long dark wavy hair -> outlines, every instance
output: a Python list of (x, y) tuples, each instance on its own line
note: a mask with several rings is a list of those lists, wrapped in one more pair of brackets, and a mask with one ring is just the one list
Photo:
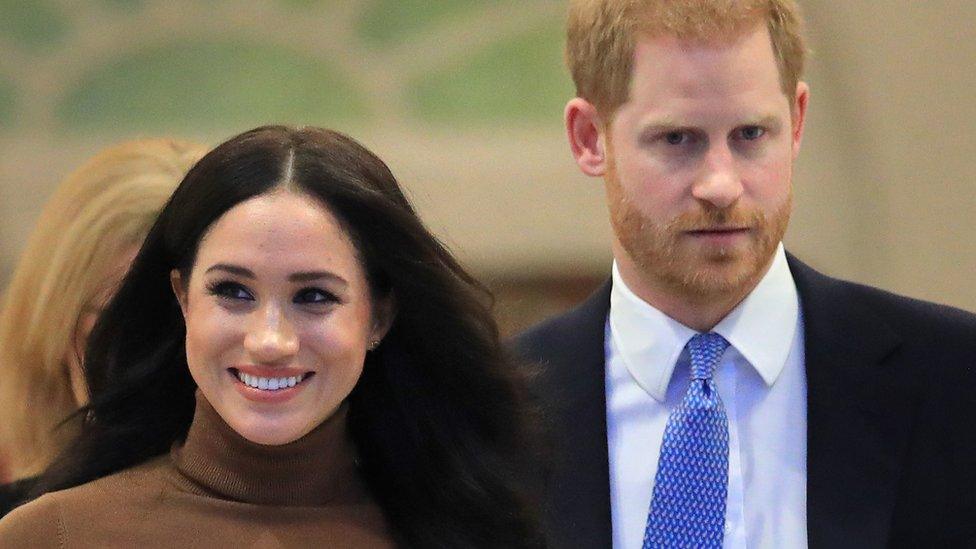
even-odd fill
[(490, 310), (490, 297), (423, 225), (385, 163), (346, 135), (324, 129), (265, 126), (233, 137), (202, 158), (187, 175), (154, 224), (122, 285), (93, 330), (85, 360), (91, 400), (83, 413), (82, 433), (44, 475), (35, 493), (75, 486), (133, 466), (168, 451), (171, 445), (185, 437), (193, 416), (195, 387), (185, 357), (185, 324), (170, 285), (170, 270), (190, 271), (201, 237), (216, 220), (237, 204), (284, 186), (317, 199), (335, 216), (354, 242), (374, 296), (394, 296), (397, 317), (379, 347), (367, 355), (362, 376), (350, 396), (349, 432), (358, 449), (363, 478), (388, 517), (399, 545), (410, 547), (537, 547), (542, 544), (531, 500), (521, 481), (530, 431), (525, 422), (526, 400), (518, 369), (506, 355)]

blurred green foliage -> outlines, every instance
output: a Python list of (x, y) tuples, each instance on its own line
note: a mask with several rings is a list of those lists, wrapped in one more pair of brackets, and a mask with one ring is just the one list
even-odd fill
[(387, 46), (398, 43), (454, 16), (488, 4), (496, 3), (498, 0), (375, 0), (366, 8), (357, 24), (357, 33), (368, 43), (375, 46)]
[(101, 0), (101, 2), (111, 8), (119, 9), (123, 11), (132, 12), (138, 11), (144, 8), (148, 0)]
[(474, 123), (507, 122), (545, 122), (558, 118), (567, 98), (572, 96), (572, 86), (562, 61), (563, 30), (559, 21), (511, 39), (498, 42), (477, 52), (457, 66), (447, 67), (416, 79), (408, 90), (408, 100), (419, 116), (435, 121), (447, 123), (468, 122)]
[(60, 44), (70, 29), (70, 22), (55, 4), (47, 0), (0, 0), (0, 36), (17, 46), (29, 51), (45, 50)]
[(328, 0), (279, 0), (285, 7), (290, 8), (296, 8), (305, 9), (325, 3)]
[(0, 127), (7, 127), (12, 125), (14, 120), (16, 109), (16, 93), (15, 88), (12, 82), (0, 76)]
[(91, 70), (59, 106), (58, 116), (67, 127), (79, 130), (98, 128), (174, 131), (199, 128), (210, 129), (232, 126), (254, 126), (268, 122), (307, 123), (329, 126), (368, 118), (367, 106), (353, 80), (325, 61), (279, 46), (241, 42), (213, 43), (202, 42), (172, 44), (125, 54), (116, 62)]
[[(53, 63), (38, 65), (48, 71), (66, 61), (76, 65), (61, 78), (52, 72), (40, 75), (51, 94), (42, 98), (60, 129), (80, 135), (93, 129), (114, 132), (209, 131), (271, 122), (308, 123), (340, 128), (372, 122), (372, 111), (405, 104), (408, 117), (436, 125), (551, 124), (573, 90), (562, 63), (562, 17), (539, 18), (535, 30), (512, 36), (503, 17), (524, 18), (513, 0), (356, 0), (342, 8), (355, 10), (353, 40), (336, 46), (329, 35), (308, 36), (299, 42), (323, 46), (298, 49), (267, 38), (267, 30), (212, 21), (221, 38), (184, 38), (205, 22), (180, 21), (179, 11), (157, 11), (166, 0), (100, 0), (76, 4), (51, 0), (0, 0), (0, 44), (11, 48), (13, 62), (29, 59)], [(394, 52), (394, 58), (411, 55), (412, 40), (434, 35), (451, 61), (420, 75), (406, 77), (397, 66), (342, 69), (327, 56), (336, 49), (354, 57), (371, 48), (375, 53)], [(14, 79), (0, 83), (0, 120), (7, 128), (33, 98), (17, 95), (27, 84)], [(339, 0), (273, 0), (284, 18), (326, 17)], [(494, 44), (474, 49), (455, 26), (478, 25), (483, 15), (501, 30)], [(103, 41), (90, 39), (89, 32), (104, 33), (124, 24), (129, 30), (113, 50), (105, 51)], [(246, 9), (235, 0), (194, 0), (222, 8)], [(391, 86), (356, 79), (389, 72)], [(388, 95), (367, 95), (367, 85)], [(81, 26), (91, 16), (100, 24)], [(174, 37), (160, 44), (159, 35)], [(384, 58), (370, 55), (369, 63)], [(423, 39), (420, 50), (429, 46)]]

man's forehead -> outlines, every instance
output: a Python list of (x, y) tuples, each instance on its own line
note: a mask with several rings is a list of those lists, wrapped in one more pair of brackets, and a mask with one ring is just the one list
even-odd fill
[(708, 55), (706, 54), (718, 55), (741, 46), (746, 43), (756, 43), (753, 45), (763, 45), (762, 49), (768, 51), (775, 60), (775, 52), (769, 31), (766, 25), (759, 23), (726, 32), (706, 35), (696, 35), (684, 36), (667, 32), (650, 33), (646, 32), (639, 33), (635, 37), (633, 54), (635, 58), (643, 52), (662, 49), (690, 54)]
[(640, 40), (635, 46), (632, 73), (632, 91), (640, 92), (642, 88), (650, 86), (658, 87), (665, 86), (680, 90), (689, 95), (706, 95), (711, 91), (726, 92), (738, 88), (760, 84), (781, 87), (779, 68), (766, 29), (757, 29), (752, 33), (730, 42), (705, 42), (682, 40), (675, 37), (659, 37)]

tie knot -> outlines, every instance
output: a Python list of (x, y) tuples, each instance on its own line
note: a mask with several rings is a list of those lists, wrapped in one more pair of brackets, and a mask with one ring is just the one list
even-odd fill
[(687, 345), (691, 362), (691, 379), (711, 379), (718, 363), (723, 353), (730, 345), (726, 339), (717, 333), (710, 332), (702, 334), (697, 334), (690, 339)]

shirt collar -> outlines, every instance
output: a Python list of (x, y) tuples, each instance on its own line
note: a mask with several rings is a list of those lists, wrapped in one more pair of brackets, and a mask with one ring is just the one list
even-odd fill
[[(734, 348), (757, 371), (769, 387), (774, 383), (782, 370), (788, 357), (798, 324), (799, 308), (798, 294), (786, 260), (784, 247), (780, 244), (775, 253), (770, 268), (752, 292), (712, 330), (726, 338)], [(610, 334), (616, 349), (631, 375), (640, 386), (656, 400), (663, 402), (676, 364), (687, 342), (696, 331), (671, 318), (638, 297), (627, 287), (614, 263), (612, 271), (612, 285), (609, 316)]]

